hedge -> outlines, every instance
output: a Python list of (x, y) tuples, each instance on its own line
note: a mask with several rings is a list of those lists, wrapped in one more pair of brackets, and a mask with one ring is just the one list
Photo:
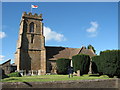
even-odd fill
[[(109, 76), (110, 77), (116, 76), (120, 77), (120, 50), (107, 50), (105, 51), (100, 52), (100, 56), (96, 56), (92, 57), (92, 61), (95, 65), (94, 66), (96, 65), (97, 66), (97, 70), (99, 71), (96, 71), (100, 73), (101, 72), (104, 74)], [(92, 70), (95, 71), (95, 69)]]
[(57, 73), (60, 74), (68, 74), (68, 69), (70, 66), (70, 61), (72, 60), (64, 58), (61, 58), (56, 61), (57, 67)]
[(92, 58), (92, 73), (94, 74), (95, 73), (99, 73), (101, 76), (103, 73), (103, 68), (101, 64), (102, 64), (100, 60), (100, 56), (95, 56), (93, 57)]
[(75, 71), (80, 70), (80, 73), (81, 75), (86, 74), (89, 72), (90, 59), (89, 55), (81, 54), (77, 54), (79, 55), (76, 55), (72, 57), (73, 67), (74, 72), (77, 72)]
[(21, 74), (18, 72), (14, 72), (7, 75), (10, 77), (21, 77)]
[(100, 53), (100, 59), (102, 63), (103, 68), (104, 66), (103, 73), (111, 77), (116, 76), (120, 76), (120, 50), (107, 50)]

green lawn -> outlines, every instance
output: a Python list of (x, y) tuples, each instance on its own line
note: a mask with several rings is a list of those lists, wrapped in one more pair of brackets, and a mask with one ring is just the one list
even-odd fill
[(105, 75), (101, 76), (92, 76), (88, 75), (78, 76), (74, 76), (70, 78), (68, 78), (68, 75), (42, 75), (40, 76), (30, 76), (16, 77), (11, 77), (3, 79), (2, 78), (2, 82), (42, 82), (53, 81), (57, 81), (72, 80), (85, 80), (100, 79), (111, 79), (109, 78)]

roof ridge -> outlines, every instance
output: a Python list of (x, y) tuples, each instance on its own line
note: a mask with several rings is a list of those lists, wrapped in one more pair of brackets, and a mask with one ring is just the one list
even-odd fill
[(2, 65), (6, 64), (6, 63), (11, 61), (11, 59), (10, 59), (5, 62), (0, 65)]

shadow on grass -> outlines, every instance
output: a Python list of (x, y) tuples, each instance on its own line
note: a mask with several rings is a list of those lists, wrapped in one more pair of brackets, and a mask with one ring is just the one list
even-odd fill
[(19, 80), (16, 82), (20, 82), (24, 83), (30, 87), (32, 87), (32, 85), (30, 83), (17, 79), (12, 78), (12, 79), (5, 80), (5, 83), (7, 81), (11, 81), (11, 82), (15, 80)]
[(31, 84), (27, 82), (22, 82), (31, 87), (33, 86)]
[(90, 75), (88, 76), (92, 76), (95, 77), (93, 76), (98, 77), (102, 75)]
[(19, 79), (17, 79), (11, 78), (13, 79), (4, 80), (7, 81), (17, 80)]

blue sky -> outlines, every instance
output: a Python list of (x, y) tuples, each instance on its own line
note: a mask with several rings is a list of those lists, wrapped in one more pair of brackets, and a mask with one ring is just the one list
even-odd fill
[(2, 41), (2, 53), (0, 56), (0, 63), (4, 62), (9, 59), (15, 60), (14, 59), (14, 54), (16, 50), (16, 45), (18, 37), (19, 27), (21, 16), (24, 11), (29, 12), (30, 12), (31, 8), (31, 4), (40, 6), (36, 9), (32, 9), (33, 13), (43, 14), (43, 18), (44, 28), (46, 40), (46, 46), (59, 46), (76, 48), (80, 48), (83, 46), (88, 46), (89, 44), (93, 45), (97, 52), (98, 55), (100, 51), (111, 49), (118, 49), (118, 3), (116, 2), (102, 2), (84, 2), (86, 3), (80, 2), (76, 2), (72, 3), (68, 2), (65, 3), (61, 2), (56, 3), (54, 2), (37, 2), (33, 3), (27, 2), (20, 2), (16, 3), (12, 2), (8, 3), (9, 2), (3, 3), (2, 4), (2, 32), (0, 32), (0, 38)]

